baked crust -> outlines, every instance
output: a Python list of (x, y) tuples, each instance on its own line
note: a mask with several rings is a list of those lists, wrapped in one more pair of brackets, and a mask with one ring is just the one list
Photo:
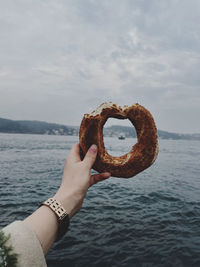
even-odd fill
[[(101, 104), (96, 110), (89, 114), (85, 114), (82, 120), (79, 134), (81, 153), (83, 157), (87, 152), (89, 148), (92, 144), (96, 144), (98, 147), (98, 152), (96, 160), (93, 166), (93, 169), (99, 172), (110, 172), (113, 177), (129, 178), (134, 176), (147, 168), (153, 164), (157, 157), (158, 151), (158, 142), (156, 125), (152, 116), (149, 111), (139, 104), (135, 104), (131, 106), (126, 106), (122, 107), (110, 102)], [(135, 127), (137, 135), (138, 142), (132, 147), (131, 151), (119, 157), (111, 156), (105, 149), (103, 138), (103, 127), (109, 117), (121, 119), (129, 119)]]

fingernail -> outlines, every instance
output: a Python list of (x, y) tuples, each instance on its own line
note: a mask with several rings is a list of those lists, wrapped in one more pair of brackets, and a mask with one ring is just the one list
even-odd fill
[(108, 177), (105, 178), (108, 178), (112, 175), (108, 172), (105, 172), (104, 175)]
[(94, 154), (96, 154), (97, 150), (97, 146), (94, 144), (90, 147), (89, 151)]

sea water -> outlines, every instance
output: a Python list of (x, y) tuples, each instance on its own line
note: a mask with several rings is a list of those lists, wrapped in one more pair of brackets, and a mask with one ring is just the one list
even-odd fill
[[(47, 262), (49, 267), (80, 266), (97, 266), (101, 267), (114, 266), (138, 267), (143, 266), (184, 266), (188, 267), (195, 266), (200, 266), (200, 141), (170, 140), (159, 140), (159, 154), (155, 163), (145, 171), (130, 179), (112, 178), (97, 184), (89, 189), (82, 208), (80, 212), (72, 218), (69, 230), (62, 240), (54, 245), (47, 256)], [(73, 144), (78, 142), (78, 137), (69, 136), (25, 135), (19, 134), (0, 134), (0, 228), (15, 220), (22, 220), (37, 208), (42, 201), (54, 195), (60, 184), (65, 159)], [(128, 151), (130, 147), (137, 140), (130, 138), (121, 141), (116, 138), (105, 138), (106, 146), (110, 154), (121, 155)]]

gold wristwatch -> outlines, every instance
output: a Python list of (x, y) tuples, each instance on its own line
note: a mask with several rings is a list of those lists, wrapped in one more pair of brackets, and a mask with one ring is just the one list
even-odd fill
[(67, 231), (70, 223), (69, 215), (68, 214), (64, 208), (59, 201), (54, 198), (49, 198), (40, 205), (40, 206), (44, 205), (50, 208), (56, 215), (58, 222), (58, 228), (57, 237), (55, 241), (56, 241), (60, 240)]

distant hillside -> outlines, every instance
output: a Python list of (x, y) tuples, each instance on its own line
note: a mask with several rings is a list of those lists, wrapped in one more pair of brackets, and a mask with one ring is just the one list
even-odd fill
[[(123, 135), (128, 138), (129, 137), (136, 137), (136, 132), (134, 127), (124, 126), (114, 125), (104, 129), (104, 134), (107, 136), (118, 136), (122, 134)], [(158, 130), (158, 135), (160, 139), (171, 139), (176, 140), (180, 139), (189, 140), (200, 140), (200, 134), (185, 134), (171, 133), (166, 131)]]
[[(16, 120), (12, 120), (0, 118), (0, 132), (5, 133), (15, 133), (32, 134), (36, 134), (59, 135), (78, 135), (79, 131), (79, 126), (70, 126), (62, 125), (54, 123), (50, 123), (38, 121)], [(136, 132), (134, 127), (114, 125), (104, 129), (104, 136), (117, 137), (120, 135), (124, 135), (127, 138), (136, 137)], [(166, 131), (158, 130), (158, 135), (160, 139), (171, 139), (176, 140), (180, 139), (187, 140), (200, 140), (200, 134), (185, 134), (171, 133)]]
[(4, 119), (0, 118), (0, 132), (9, 133), (14, 133), (35, 134), (39, 134), (60, 135), (77, 135), (78, 133), (78, 127), (71, 127), (63, 125), (56, 124), (54, 123), (50, 123), (38, 121), (20, 121), (22, 120), (17, 121), (6, 119)]
[[(127, 126), (113, 125), (109, 127), (104, 129), (104, 135), (107, 136), (118, 136), (121, 134), (122, 134), (126, 137), (136, 137), (136, 133), (135, 128)], [(171, 139), (176, 140), (180, 139), (189, 140), (200, 140), (200, 134), (184, 134), (172, 133), (164, 131), (158, 130), (158, 137), (161, 139)]]
[(134, 127), (125, 126), (113, 125), (112, 126), (105, 128), (104, 129), (104, 135), (107, 136), (111, 136), (109, 137), (123, 135), (128, 138), (129, 137), (136, 137), (136, 132)]

